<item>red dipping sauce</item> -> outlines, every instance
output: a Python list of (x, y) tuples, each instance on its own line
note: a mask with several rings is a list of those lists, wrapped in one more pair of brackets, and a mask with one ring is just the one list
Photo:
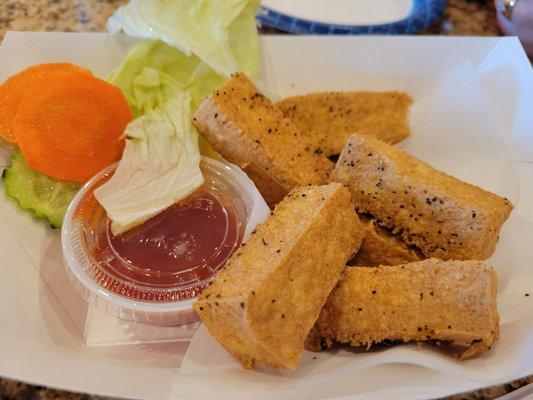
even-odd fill
[(101, 234), (100, 243), (102, 243), (102, 252), (108, 256), (107, 270), (134, 282), (162, 287), (171, 287), (175, 285), (209, 278), (224, 264), (241, 240), (241, 230), (237, 221), (234, 208), (230, 203), (218, 198), (205, 188), (201, 188), (184, 200), (142, 224), (122, 234), (115, 236), (111, 233), (110, 224)]

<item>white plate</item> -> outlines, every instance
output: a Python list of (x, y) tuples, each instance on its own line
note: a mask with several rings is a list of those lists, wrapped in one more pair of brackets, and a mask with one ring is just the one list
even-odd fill
[[(492, 351), (477, 359), (460, 364), (426, 347), (418, 354), (408, 347), (397, 347), (386, 352), (352, 356), (349, 352), (327, 353), (314, 360), (306, 352), (300, 371), (293, 373), (268, 371), (244, 372), (207, 336), (198, 333), (188, 354), (186, 342), (121, 346), (85, 347), (80, 329), (87, 317), (87, 311), (71, 287), (65, 284), (58, 235), (18, 210), (1, 192), (0, 205), (0, 375), (60, 388), (120, 397), (151, 398), (275, 398), (433, 398), (499, 383), (533, 373), (533, 342), (531, 321), (523, 318), (533, 315), (532, 296), (525, 298), (524, 293), (533, 293), (533, 249), (531, 245), (533, 213), (533, 164), (513, 162), (513, 154), (528, 159), (527, 145), (533, 147), (533, 139), (525, 134), (533, 122), (526, 106), (533, 101), (531, 66), (515, 38), (342, 37), (262, 37), (263, 72), (258, 84), (271, 96), (278, 97), (309, 91), (344, 89), (388, 90), (397, 89), (409, 92), (415, 99), (412, 115), (413, 137), (401, 145), (419, 157), (449, 172), (510, 197), (517, 206), (511, 220), (505, 225), (497, 253), (491, 260), (500, 275), (499, 307), (502, 319), (502, 338)], [(0, 81), (28, 65), (46, 61), (70, 61), (88, 67), (101, 76), (119, 63), (132, 41), (122, 38), (118, 41), (103, 34), (37, 33), (8, 33), (0, 49)], [(509, 152), (505, 143), (514, 145)]]

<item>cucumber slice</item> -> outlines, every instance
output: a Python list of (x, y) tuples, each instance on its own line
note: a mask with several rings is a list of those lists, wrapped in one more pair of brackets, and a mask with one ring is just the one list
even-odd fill
[(47, 220), (52, 228), (60, 228), (68, 206), (81, 186), (73, 183), (55, 180), (42, 173), (32, 170), (23, 158), (22, 154), (18, 153), (11, 158), (12, 165), (3, 171), (2, 177), (4, 182), (6, 194), (10, 197), (16, 200), (21, 209), (32, 212), (36, 218)]

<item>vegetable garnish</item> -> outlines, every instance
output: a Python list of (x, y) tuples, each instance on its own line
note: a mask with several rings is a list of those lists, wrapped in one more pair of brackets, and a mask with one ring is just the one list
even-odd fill
[(124, 146), (122, 135), (126, 126), (132, 117), (130, 108), (120, 89), (104, 81), (86, 73), (73, 73), (60, 76), (51, 76), (37, 82), (26, 92), (14, 121), (13, 128), (16, 140), (25, 159), (32, 168), (54, 178), (74, 182), (83, 183), (105, 167), (120, 159)]
[[(194, 54), (219, 75), (227, 77), (241, 68), (248, 74), (251, 69), (259, 69), (259, 53), (255, 15), (259, 8), (260, 0), (176, 0), (172, 1), (156, 0), (131, 0), (127, 5), (119, 8), (109, 20), (107, 26), (110, 33), (116, 33), (122, 30), (132, 36), (145, 39), (160, 39), (179, 50), (187, 57)], [(244, 57), (250, 62), (244, 65), (238, 60)]]
[(192, 111), (215, 89), (222, 85), (226, 79), (215, 72), (199, 58), (193, 55), (189, 57), (178, 50), (159, 40), (144, 40), (135, 46), (128, 54), (123, 61), (107, 78), (109, 82), (121, 88), (129, 102), (135, 117), (142, 115), (146, 111), (137, 103), (136, 94), (134, 90), (134, 82), (137, 76), (144, 72), (144, 68), (148, 67), (160, 71), (173, 78), (180, 87), (192, 96)]
[[(171, 77), (179, 87), (191, 96), (191, 109), (193, 113), (205, 98), (224, 83), (228, 75), (239, 70), (252, 77), (259, 71), (259, 43), (255, 18), (260, 2), (256, 0), (230, 0), (226, 1), (210, 0), (177, 0), (170, 2), (158, 0), (133, 0), (127, 5), (118, 9), (108, 22), (108, 29), (112, 34), (122, 30), (133, 36), (146, 39), (135, 46), (120, 65), (106, 79), (123, 90), (136, 118), (147, 112), (145, 105), (141, 104), (135, 91), (135, 81), (146, 67), (160, 71)], [(199, 147), (202, 155), (221, 160), (221, 155), (214, 151), (205, 138), (199, 134)]]
[(9, 168), (5, 169), (2, 175), (7, 195), (17, 201), (20, 208), (33, 212), (36, 218), (48, 220), (52, 228), (58, 228), (62, 226), (64, 216), (71, 201), (79, 189), (79, 185), (69, 182), (57, 181), (39, 172), (32, 170), (28, 165), (20, 153), (16, 153), (11, 160), (12, 164)]
[(43, 79), (47, 79), (58, 76), (64, 76), (73, 73), (80, 73), (91, 74), (90, 71), (76, 65), (65, 63), (51, 63), (32, 66), (12, 76), (0, 85), (0, 137), (11, 143), (16, 143), (16, 139), (13, 130), (13, 121), (19, 109), (21, 102), (27, 91)]
[(144, 110), (145, 114), (131, 122), (126, 129), (126, 147), (121, 160), (112, 178), (93, 193), (105, 209), (112, 222), (112, 232), (116, 235), (142, 223), (189, 195), (203, 184), (204, 179), (199, 167), (200, 161), (197, 135), (191, 124), (190, 96), (170, 77), (153, 69), (147, 68), (134, 81), (134, 91), (139, 109)]

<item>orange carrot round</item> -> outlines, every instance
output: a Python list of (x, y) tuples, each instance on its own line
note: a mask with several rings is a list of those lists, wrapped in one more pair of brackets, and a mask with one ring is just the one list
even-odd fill
[(15, 144), (16, 140), (13, 130), (13, 122), (19, 108), (21, 100), (27, 91), (40, 81), (55, 76), (62, 76), (72, 73), (85, 73), (90, 74), (92, 73), (88, 70), (70, 63), (50, 63), (32, 66), (10, 77), (0, 85), (0, 136), (9, 142)]
[(57, 179), (82, 183), (104, 168), (120, 158), (124, 147), (124, 140), (121, 136), (126, 126), (132, 120), (132, 114), (128, 104), (120, 89), (94, 76), (82, 73), (73, 73), (62, 76), (54, 76), (36, 83), (26, 94), (22, 100), (13, 125), (16, 140), (25, 159), (32, 168)]

